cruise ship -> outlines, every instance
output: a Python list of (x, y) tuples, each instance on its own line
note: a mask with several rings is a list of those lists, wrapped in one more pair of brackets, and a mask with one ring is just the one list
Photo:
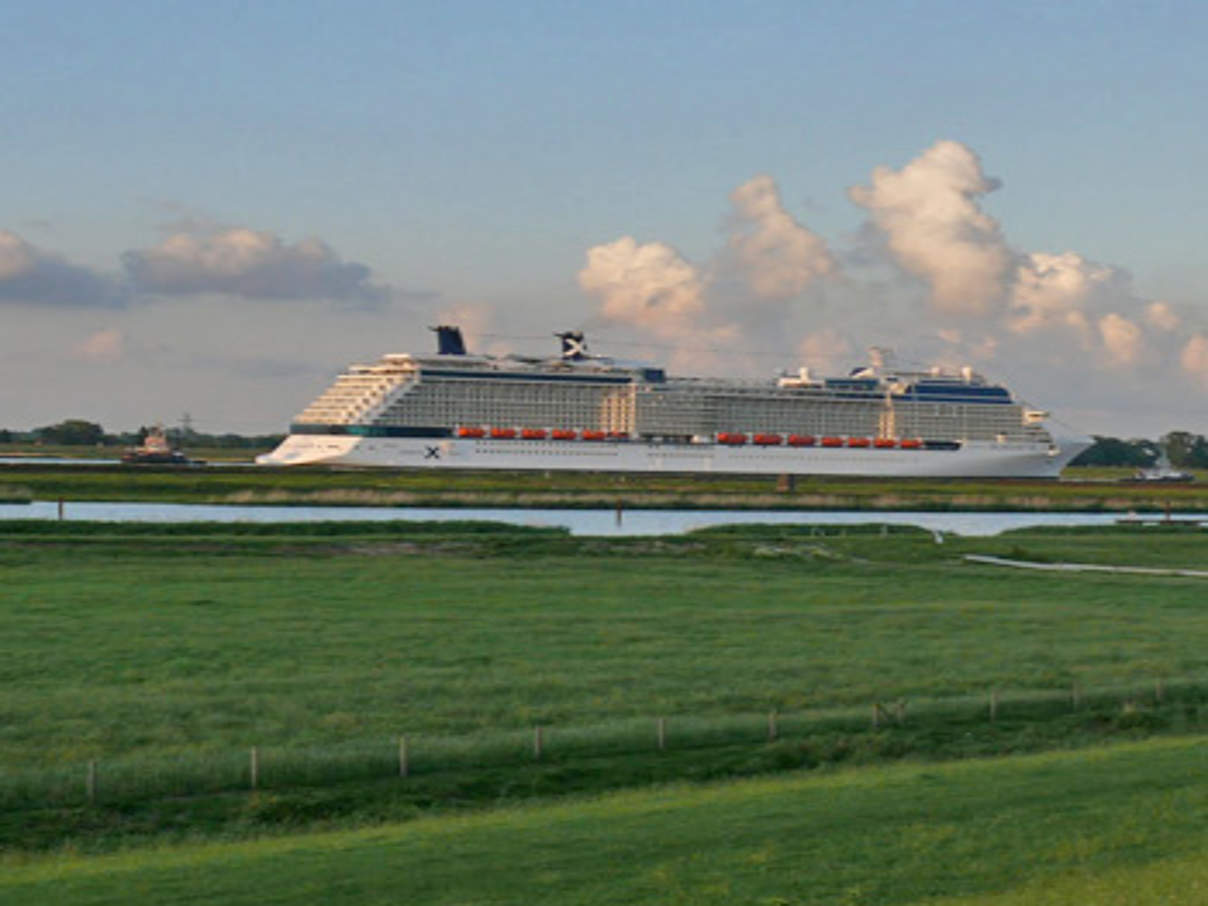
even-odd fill
[(842, 377), (816, 377), (806, 368), (761, 381), (671, 375), (659, 367), (589, 354), (581, 331), (560, 332), (561, 354), (541, 357), (477, 355), (469, 353), (457, 326), (436, 326), (436, 354), (387, 354), (375, 363), (352, 365), (293, 420), (286, 440), (256, 462), (273, 466), (329, 464), (390, 468), (547, 470), (921, 477), (1053, 477), (1090, 442), (1084, 437), (1057, 442), (1044, 424), (1048, 413), (1024, 406), (1002, 385), (990, 383), (971, 369), (912, 371), (893, 368), (882, 356)]

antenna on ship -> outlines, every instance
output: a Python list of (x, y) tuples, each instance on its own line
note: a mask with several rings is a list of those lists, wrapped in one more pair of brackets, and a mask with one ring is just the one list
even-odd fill
[(437, 334), (438, 348), (438, 355), (466, 355), (466, 350), (463, 338), (459, 327), (451, 325), (440, 325), (428, 328)]
[(563, 360), (581, 360), (587, 357), (586, 342), (582, 331), (566, 331), (562, 332), (555, 332), (554, 336), (560, 338), (562, 342), (562, 349), (561, 356)]

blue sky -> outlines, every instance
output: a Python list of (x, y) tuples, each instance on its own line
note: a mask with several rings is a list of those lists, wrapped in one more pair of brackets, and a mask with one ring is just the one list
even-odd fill
[[(965, 355), (996, 378), (1025, 378), (1027, 394), (1088, 430), (1121, 434), (1198, 429), (1199, 346), (1208, 270), (1198, 246), (1208, 231), (1204, 160), (1208, 7), (1197, 4), (750, 3), (709, 10), (700, 4), (366, 3), (17, 3), (0, 10), (0, 66), (3, 73), (0, 225), (39, 261), (53, 260), (123, 285), (107, 303), (4, 289), (1, 266), (0, 425), (25, 428), (71, 416), (92, 417), (115, 429), (190, 411), (201, 429), (278, 430), (348, 360), (430, 343), (422, 327), (445, 314), (471, 317), (485, 341), (512, 346), (560, 327), (589, 325), (597, 346), (651, 337), (652, 329), (582, 278), (589, 250), (631, 236), (637, 244), (664, 243), (694, 270), (702, 302), (653, 330), (663, 348), (683, 342), (683, 366), (728, 371), (725, 359), (690, 356), (690, 344), (730, 335), (769, 366), (791, 366), (831, 328), (836, 352), (894, 341), (913, 356)], [(1108, 267), (1114, 296), (1068, 303), (1083, 310), (1082, 358), (1057, 355), (1056, 320), (1019, 329), (927, 301), (933, 265), (895, 253), (867, 264), (885, 224), (847, 196), (882, 166), (898, 172), (942, 141), (960, 143), (1002, 187), (974, 195), (1013, 255), (1077, 253), (1081, 274)], [(351, 289), (351, 271), (317, 289), (261, 281), (135, 280), (123, 262), (182, 234), (206, 241), (236, 228), (271, 236), (286, 248), (314, 236), (332, 265), (362, 264), (389, 301)], [(775, 180), (778, 210), (829, 245), (837, 265), (776, 302), (789, 313), (749, 326), (735, 252), (733, 192), (761, 173)], [(1102, 350), (1107, 313), (1139, 326), (1154, 300), (1177, 310), (1179, 327)], [(27, 380), (32, 362), (42, 362), (46, 382)], [(1162, 396), (1177, 377), (1177, 400)]]

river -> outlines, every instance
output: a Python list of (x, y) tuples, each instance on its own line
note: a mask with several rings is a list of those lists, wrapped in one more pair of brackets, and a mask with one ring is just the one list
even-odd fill
[[(68, 501), (63, 504), (62, 519), (73, 520), (159, 522), (258, 522), (482, 520), (528, 526), (562, 526), (579, 536), (673, 535), (703, 527), (736, 524), (790, 524), (839, 525), (870, 523), (918, 526), (929, 530), (975, 536), (993, 535), (1009, 529), (1033, 526), (1068, 526), (1111, 525), (1122, 515), (1117, 513), (997, 512), (924, 512), (725, 510), (624, 510), (619, 516), (615, 509), (535, 509), (383, 507), (335, 507), (184, 504)], [(59, 519), (58, 504), (53, 501), (35, 501), (30, 504), (0, 504), (0, 519)], [(1180, 519), (1208, 519), (1208, 514), (1179, 514)]]

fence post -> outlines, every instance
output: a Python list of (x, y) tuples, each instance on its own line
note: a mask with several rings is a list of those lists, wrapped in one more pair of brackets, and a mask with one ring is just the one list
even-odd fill
[(258, 789), (259, 771), (259, 758), (258, 747), (253, 746), (250, 751), (250, 786), (252, 790)]
[(398, 741), (399, 776), (406, 779), (409, 772), (407, 737), (404, 735), (400, 735)]
[(990, 693), (989, 704), (989, 718), (992, 723), (996, 718), (998, 706), (998, 694), (996, 689), (992, 689)]
[(534, 728), (533, 748), (534, 754), (534, 760), (540, 760), (542, 756), (542, 745), (543, 741), (542, 736), (542, 727), (539, 725)]
[(86, 795), (87, 801), (90, 805), (95, 803), (97, 791), (97, 762), (94, 760), (90, 760), (87, 765), (86, 782)]
[(656, 729), (657, 735), (657, 744), (660, 751), (665, 749), (666, 743), (665, 718), (661, 717), (657, 719)]
[(768, 717), (768, 742), (775, 742), (778, 736), (777, 715), (776, 711), (770, 711)]

